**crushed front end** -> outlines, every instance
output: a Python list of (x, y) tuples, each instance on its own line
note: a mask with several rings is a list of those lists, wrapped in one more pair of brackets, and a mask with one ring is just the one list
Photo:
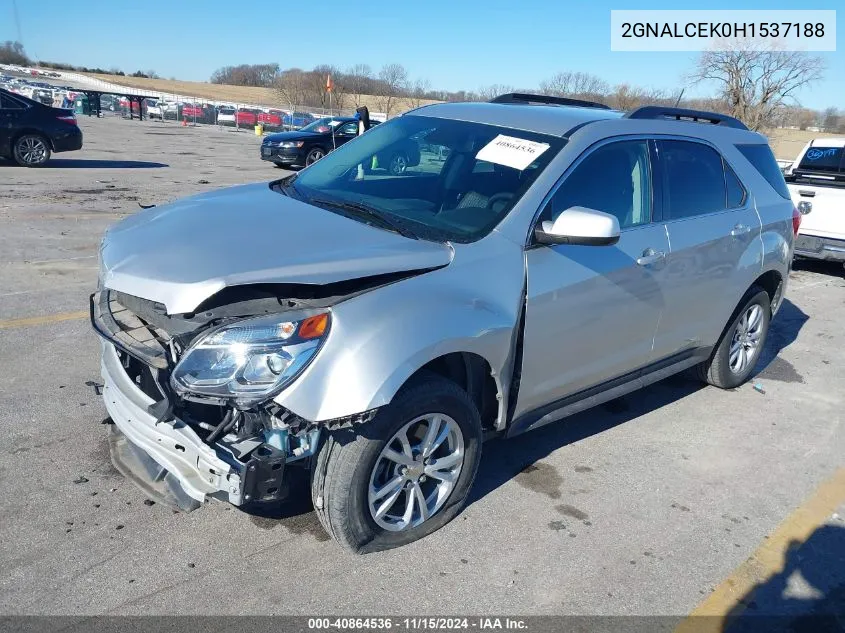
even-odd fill
[[(104, 288), (90, 297), (91, 323), (102, 340), (103, 399), (118, 433), (112, 440), (112, 457), (118, 469), (159, 500), (189, 511), (211, 496), (237, 505), (280, 500), (288, 493), (284, 480), (286, 465), (305, 465), (318, 447), (320, 428), (275, 404), (271, 397), (301, 370), (318, 348), (329, 318), (313, 319), (314, 310), (296, 313), (298, 320), (288, 320), (277, 298), (259, 297), (231, 304), (211, 305), (200, 314), (168, 315), (161, 304)], [(268, 328), (280, 340), (260, 338)], [(190, 354), (195, 354), (198, 360), (179, 365)], [(256, 313), (270, 316), (253, 318)]]

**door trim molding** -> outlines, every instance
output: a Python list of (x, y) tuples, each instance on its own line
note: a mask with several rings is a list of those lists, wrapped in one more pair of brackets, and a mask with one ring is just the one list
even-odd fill
[(685, 350), (649, 364), (633, 371), (570, 395), (522, 414), (508, 425), (506, 436), (511, 437), (527, 432), (622, 396), (654, 383), (706, 360), (711, 354), (713, 347), (699, 347)]

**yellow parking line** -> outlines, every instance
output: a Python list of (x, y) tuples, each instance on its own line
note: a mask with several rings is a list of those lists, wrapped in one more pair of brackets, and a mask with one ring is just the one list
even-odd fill
[(674, 633), (700, 633), (721, 632), (726, 623), (724, 618), (729, 614), (736, 616), (744, 607), (738, 607), (739, 603), (756, 586), (763, 583), (782, 570), (788, 546), (793, 541), (804, 542), (845, 500), (845, 468), (841, 468), (832, 477), (821, 484), (814, 494), (785, 519), (763, 542), (754, 553), (729, 576), (682, 621)]
[(0, 330), (5, 329), (36, 326), (72, 320), (87, 318), (89, 315), (89, 311), (78, 311), (76, 312), (71, 312), (6, 320), (0, 320)]

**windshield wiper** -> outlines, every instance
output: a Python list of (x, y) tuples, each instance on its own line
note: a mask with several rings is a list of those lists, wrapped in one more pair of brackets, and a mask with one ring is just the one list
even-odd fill
[(300, 196), (293, 184), (299, 174), (293, 174), (293, 175), (283, 178), (271, 184), (273, 188), (284, 195), (298, 199), (300, 198)]
[(412, 231), (386, 215), (377, 209), (363, 203), (317, 198), (311, 198), (308, 203), (318, 205), (327, 206), (354, 212), (376, 220), (385, 228), (411, 239), (418, 239), (417, 235)]

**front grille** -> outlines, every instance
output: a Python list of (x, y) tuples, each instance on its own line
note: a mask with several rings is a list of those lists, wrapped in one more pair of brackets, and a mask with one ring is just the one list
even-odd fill
[(121, 350), (153, 367), (160, 369), (168, 369), (168, 345), (171, 339), (167, 332), (145, 321), (119, 301), (120, 294), (109, 290), (103, 290), (91, 296), (91, 317), (92, 325), (97, 332)]

